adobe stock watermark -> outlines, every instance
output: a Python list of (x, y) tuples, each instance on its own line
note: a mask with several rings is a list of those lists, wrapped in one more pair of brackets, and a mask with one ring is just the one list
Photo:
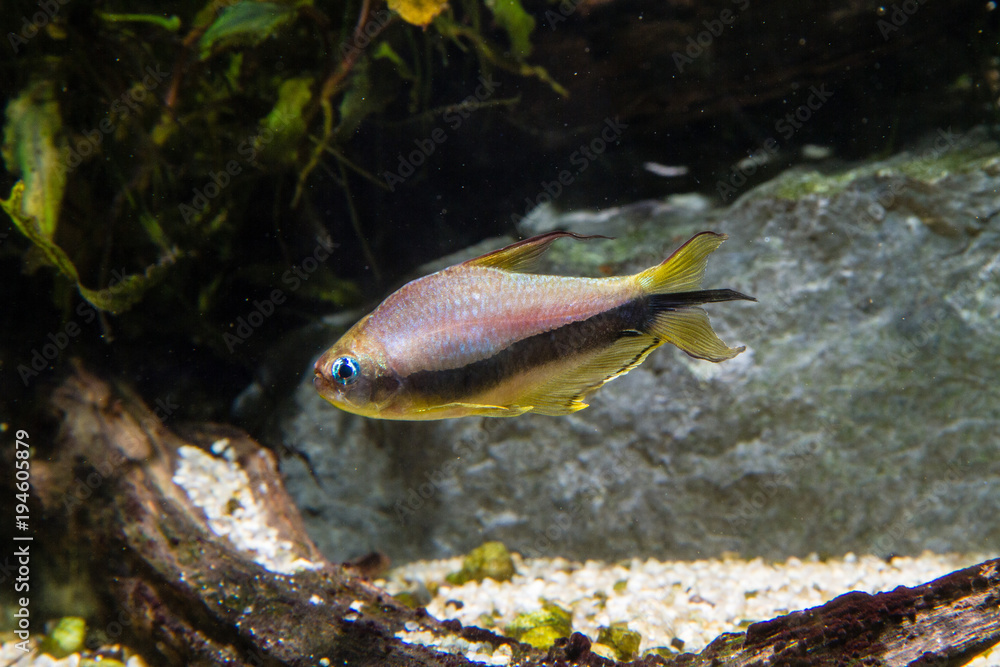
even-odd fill
[(361, 51), (371, 45), (373, 39), (392, 21), (392, 13), (383, 8), (371, 13), (363, 26), (353, 34), (350, 42), (344, 42), (340, 48), (340, 53), (343, 60), (359, 57)]
[[(779, 287), (760, 300), (757, 306), (749, 310), (743, 315), (743, 319), (739, 324), (738, 329), (744, 340), (760, 340), (772, 335), (775, 328), (775, 323), (782, 321), (781, 314), (792, 308), (795, 294), (783, 287)], [(765, 237), (765, 242), (769, 241), (769, 237)]]
[(562, 169), (551, 182), (542, 181), (540, 191), (533, 197), (525, 197), (525, 208), (523, 214), (511, 213), (510, 222), (517, 225), (537, 206), (554, 201), (594, 162), (612, 145), (618, 142), (621, 136), (628, 126), (617, 119), (605, 118), (603, 127), (599, 134), (587, 143), (583, 144), (568, 157), (569, 164), (576, 167), (575, 171)]
[[(902, 179), (895, 179), (885, 187), (879, 190), (876, 200), (869, 204), (857, 221), (851, 220), (845, 221), (842, 227), (848, 234), (849, 239), (853, 242), (858, 235), (869, 236), (875, 233), (878, 225), (884, 218), (888, 209), (892, 208), (897, 204), (900, 197), (908, 188), (907, 182)], [(964, 135), (955, 133), (950, 126), (946, 129), (939, 128), (936, 133), (936, 137), (932, 146), (921, 153), (910, 165), (918, 168), (938, 161), (943, 154), (956, 148)]]
[(920, 519), (920, 514), (938, 504), (947, 504), (944, 486), (948, 484), (956, 484), (965, 480), (961, 470), (953, 463), (946, 463), (944, 477), (939, 480), (935, 491), (922, 497), (916, 503), (905, 508), (897, 514), (894, 520), (883, 527), (872, 545), (871, 553), (883, 558), (888, 557), (904, 549), (909, 545), (906, 536), (907, 531)]
[[(757, 150), (751, 152), (749, 157), (735, 164), (726, 178), (717, 180), (716, 189), (723, 202), (729, 202), (748, 181), (749, 177), (755, 174), (760, 167), (769, 162), (780, 150), (780, 145), (775, 137), (768, 137)], [(824, 83), (819, 86), (811, 86), (806, 102), (776, 121), (773, 129), (787, 142), (819, 111), (834, 94)]]
[[(209, 171), (208, 180), (201, 188), (193, 188), (193, 196), (189, 203), (178, 204), (178, 210), (184, 222), (188, 224), (198, 219), (207, 212), (211, 202), (222, 193), (243, 170), (243, 164), (234, 159), (228, 161), (223, 169), (216, 172)], [(258, 132), (243, 139), (237, 146), (237, 152), (246, 164), (256, 164), (258, 154), (263, 148), (274, 140), (278, 133), (282, 132), (288, 125), (288, 118), (278, 113), (276, 117), (277, 123), (272, 127), (262, 127)]]
[(603, 496), (605, 491), (603, 481), (607, 479), (623, 479), (631, 469), (633, 464), (625, 459), (621, 452), (615, 451), (610, 464), (599, 479), (585, 483), (578, 487), (575, 498), (566, 509), (554, 512), (550, 523), (543, 529), (535, 529), (533, 538), (529, 544), (519, 549), (523, 558), (540, 558), (551, 556), (556, 546), (570, 535), (574, 522), (584, 514), (585, 503), (596, 498)]
[[(91, 463), (89, 472), (84, 476), (76, 476), (73, 481), (63, 495), (62, 502), (64, 510), (69, 511), (81, 505), (92, 497), (115, 473), (123, 464), (136, 459), (131, 459), (123, 453), (120, 449), (112, 448), (103, 460)], [(173, 394), (169, 394), (165, 397), (157, 397), (152, 405), (153, 417), (143, 417), (141, 423), (144, 428), (151, 430), (156, 426), (164, 424), (175, 414), (180, 405), (174, 402)]]
[[(449, 134), (441, 127), (435, 127), (427, 138), (414, 140), (415, 149), (406, 154), (399, 153), (397, 166), (395, 171), (384, 170), (383, 177), (390, 192), (394, 192), (396, 187), (404, 183), (436, 151), (438, 146), (445, 143)], [(441, 117), (452, 132), (457, 131), (466, 119), (471, 116), (471, 111), (489, 99), (501, 84), (490, 76), (484, 78), (481, 74), (478, 79), (479, 83), (474, 92), (459, 103), (448, 108)]]
[(154, 66), (145, 67), (146, 75), (134, 84), (110, 105), (106, 116), (97, 127), (82, 133), (82, 138), (77, 141), (75, 146), (68, 145), (62, 149), (62, 161), (70, 173), (83, 163), (85, 158), (95, 155), (103, 142), (105, 135), (111, 134), (119, 124), (127, 119), (131, 112), (138, 114), (140, 110), (139, 105), (170, 75), (161, 70), (158, 63)]
[(240, 316), (230, 326), (231, 331), (225, 332), (222, 337), (229, 352), (234, 353), (237, 347), (248, 340), (256, 330), (286, 302), (288, 295), (298, 290), (331, 255), (336, 246), (328, 236), (318, 238), (312, 253), (301, 261), (301, 266), (297, 264), (286, 270), (281, 277), (281, 283), (286, 286), (287, 292), (280, 288), (274, 288), (264, 300), (253, 300), (252, 309)]
[[(806, 446), (793, 448), (786, 456), (786, 464), (779, 473), (766, 476), (758, 482), (755, 489), (750, 494), (742, 494), (733, 512), (729, 513), (726, 518), (732, 535), (738, 535), (761, 515), (782, 488), (794, 488), (793, 475), (803, 470), (814, 462), (821, 449), (821, 442), (813, 441)], [(832, 440), (833, 436), (828, 424), (822, 424), (820, 435)]]
[(454, 477), (460, 466), (462, 458), (471, 459), (476, 450), (485, 446), (491, 433), (501, 425), (496, 419), (484, 418), (481, 428), (470, 436), (464, 437), (451, 445), (454, 456), (435, 469), (424, 473), (425, 481), (410, 487), (394, 505), (396, 520), (401, 525), (405, 525), (409, 517), (423, 509), (428, 502)]
[(888, 41), (895, 32), (899, 31), (927, 0), (905, 0), (899, 4), (893, 3), (890, 9), (880, 8), (879, 15), (888, 18), (879, 18), (876, 24), (884, 40)]
[(700, 58), (716, 39), (723, 34), (725, 27), (734, 24), (739, 12), (744, 12), (750, 7), (750, 0), (730, 0), (738, 9), (737, 13), (728, 8), (723, 9), (716, 19), (705, 20), (701, 23), (706, 29), (693, 36), (689, 35), (686, 40), (687, 45), (683, 53), (676, 51), (672, 54), (673, 61), (679, 73), (684, 73), (684, 68), (694, 63), (696, 59)]
[(891, 342), (889, 348), (880, 359), (887, 369), (895, 373), (912, 369), (913, 363), (925, 348), (940, 341), (941, 329), (947, 321), (958, 316), (954, 308), (965, 308), (970, 306), (976, 291), (995, 282), (999, 278), (997, 265), (993, 263), (974, 277), (966, 278), (949, 290), (948, 303), (938, 305), (929, 311), (919, 315), (920, 321), (915, 331), (907, 335), (902, 335)]
[(22, 47), (55, 19), (60, 9), (71, 0), (39, 0), (38, 5), (40, 10), (29, 17), (23, 15), (19, 33), (10, 32), (7, 36), (7, 41), (16, 56)]
[(556, 30), (559, 23), (565, 22), (569, 16), (573, 14), (585, 0), (562, 0), (557, 7), (558, 13), (551, 9), (546, 10), (544, 17), (546, 22), (552, 31)]
[[(67, 321), (61, 328), (48, 333), (44, 343), (32, 349), (29, 362), (17, 364), (16, 369), (25, 387), (43, 372), (51, 368), (51, 364), (61, 355), (84, 330), (83, 325), (88, 326), (99, 319), (97, 309), (88, 301), (80, 301), (75, 311), (76, 317)], [(112, 277), (108, 284), (108, 290), (113, 292), (122, 288), (128, 275), (124, 266), (120, 271), (116, 269), (112, 270)]]

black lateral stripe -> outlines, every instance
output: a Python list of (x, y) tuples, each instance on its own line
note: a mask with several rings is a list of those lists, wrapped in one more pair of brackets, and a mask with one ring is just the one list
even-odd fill
[(490, 389), (519, 373), (571, 356), (606, 347), (624, 335), (639, 335), (637, 331), (647, 319), (649, 303), (646, 297), (622, 305), (581, 321), (568, 324), (554, 330), (534, 335), (516, 342), (493, 356), (456, 369), (416, 372), (402, 379), (410, 392), (445, 402), (457, 401)]
[(742, 300), (757, 301), (755, 298), (730, 289), (714, 289), (685, 292), (654, 294), (649, 297), (652, 309), (656, 312), (689, 306), (694, 306), (709, 303)]

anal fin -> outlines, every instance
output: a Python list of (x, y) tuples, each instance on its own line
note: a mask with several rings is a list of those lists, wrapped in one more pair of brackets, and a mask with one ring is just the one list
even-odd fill
[(663, 341), (654, 336), (646, 335), (639, 332), (629, 331), (612, 344), (581, 363), (570, 368), (518, 399), (518, 404), (531, 405), (530, 411), (544, 415), (557, 416), (569, 414), (588, 407), (582, 400), (609, 381), (628, 372), (640, 364), (650, 352), (661, 345)]
[(455, 416), (474, 416), (507, 417), (517, 416), (531, 410), (531, 406), (524, 407), (518, 406), (503, 406), (457, 402), (453, 402), (445, 404), (414, 410), (414, 418), (427, 420), (438, 419), (443, 419)]

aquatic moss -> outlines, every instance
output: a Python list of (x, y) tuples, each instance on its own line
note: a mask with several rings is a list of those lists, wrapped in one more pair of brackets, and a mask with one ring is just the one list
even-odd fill
[(273, 36), (296, 18), (297, 10), (294, 5), (268, 2), (238, 2), (222, 9), (215, 20), (211, 22), (199, 41), (200, 57), (203, 61), (216, 52), (229, 48), (244, 46), (252, 47)]
[(512, 558), (506, 547), (500, 542), (494, 541), (485, 543), (468, 554), (465, 559), (461, 570), (448, 575), (446, 579), (450, 584), (461, 585), (469, 581), (481, 582), (484, 578), (490, 578), (501, 582), (510, 580), (514, 574), (515, 570)]
[[(4, 251), (21, 253), (27, 274), (48, 263), (59, 277), (50, 291), (53, 310), (72, 313), (71, 286), (97, 310), (119, 315), (141, 304), (142, 310), (122, 319), (122, 329), (133, 340), (146, 340), (145, 334), (190, 340), (234, 353), (220, 334), (245, 313), (232, 306), (231, 293), (242, 304), (290, 284), (296, 300), (352, 306), (361, 300), (356, 285), (342, 278), (354, 265), (320, 260), (308, 279), (285, 273), (309, 256), (315, 236), (343, 234), (329, 216), (331, 195), (314, 181), (329, 177), (340, 188), (360, 240), (385, 236), (378, 220), (363, 220), (351, 198), (350, 185), (361, 177), (385, 188), (379, 173), (390, 165), (362, 139), (372, 119), (394, 123), (401, 138), (424, 139), (427, 125), (416, 121), (457, 103), (451, 79), (500, 71), (542, 79), (564, 93), (543, 68), (527, 64), (534, 24), (518, 0), (437, 2), (438, 17), (424, 29), (408, 24), (384, 8), (353, 0), (331, 8), (306, 0), (208, 2), (196, 0), (176, 5), (169, 15), (112, 12), (80, 6), (72, 22), (56, 21), (47, 27), (54, 39), (34, 41), (15, 67), (4, 112), (2, 158), (13, 188), (0, 193), (4, 211), (24, 238), (11, 239)], [(81, 69), (75, 45), (95, 42), (92, 57)], [(285, 308), (282, 319), (300, 318), (316, 309)], [(117, 320), (100, 315), (107, 341)], [(100, 94), (67, 95), (68, 87)]]

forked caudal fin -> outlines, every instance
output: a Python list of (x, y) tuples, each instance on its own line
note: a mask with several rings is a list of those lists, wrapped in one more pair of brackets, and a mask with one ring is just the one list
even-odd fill
[(636, 278), (642, 288), (649, 296), (649, 317), (644, 331), (676, 346), (692, 357), (717, 362), (729, 359), (744, 351), (745, 347), (732, 348), (727, 346), (712, 329), (707, 313), (697, 306), (702, 304), (738, 300), (757, 301), (752, 297), (730, 289), (700, 290), (701, 283), (709, 256), (728, 236), (711, 232), (703, 232), (692, 238), (662, 263), (638, 274)]
[(636, 277), (643, 290), (649, 294), (660, 294), (670, 292), (682, 292), (695, 291), (700, 289), (706, 266), (708, 256), (720, 246), (729, 236), (712, 232), (702, 232), (693, 237), (658, 265), (639, 273)]

